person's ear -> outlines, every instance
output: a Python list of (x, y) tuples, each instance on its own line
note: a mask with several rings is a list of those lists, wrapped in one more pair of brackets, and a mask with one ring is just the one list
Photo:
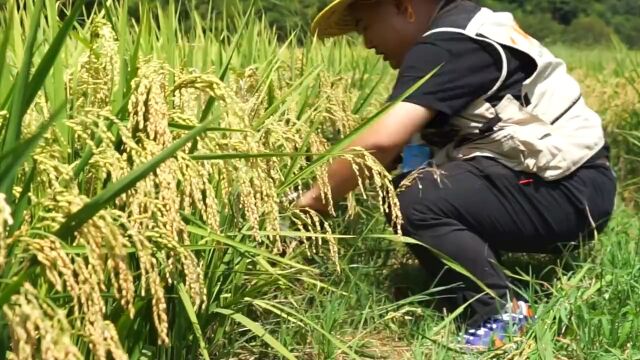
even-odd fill
[(406, 18), (409, 22), (414, 22), (416, 18), (415, 13), (413, 7), (412, 0), (395, 0), (396, 8), (400, 14)]

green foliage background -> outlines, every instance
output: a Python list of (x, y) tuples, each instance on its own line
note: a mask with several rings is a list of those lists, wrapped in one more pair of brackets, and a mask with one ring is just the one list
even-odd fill
[[(635, 0), (479, 0), (479, 3), (495, 10), (513, 11), (523, 28), (539, 39), (546, 42), (593, 46), (607, 45), (611, 43), (611, 35), (616, 35), (629, 47), (640, 48), (640, 2)], [(300, 29), (302, 34), (307, 32), (311, 21), (321, 8), (330, 2), (330, 0), (253, 0), (262, 11), (267, 21), (276, 27), (281, 37), (293, 30)], [(221, 13), (224, 9), (229, 10), (239, 5), (245, 9), (252, 0), (231, 0), (222, 1), (200, 0), (185, 0), (194, 3), (205, 19), (207, 13)], [(131, 0), (131, 6), (134, 11), (139, 0)], [(184, 16), (183, 25), (189, 26), (189, 16)], [(164, 2), (167, 0), (152, 0), (144, 2)], [(94, 0), (95, 4), (101, 0)]]
[[(283, 45), (258, 14), (225, 12), (227, 4), (215, 0), (215, 7), (195, 1), (182, 7), (151, 1), (114, 0), (92, 19), (83, 14), (77, 27), (73, 10), (64, 25), (56, 21), (61, 0), (17, 0), (21, 12), (10, 16), (0, 2), (0, 46), (6, 54), (0, 67), (0, 120), (0, 192), (10, 195), (14, 231), (25, 230), (1, 252), (0, 305), (15, 309), (30, 298), (15, 328), (32, 331), (34, 341), (13, 346), (5, 309), (0, 317), (0, 360), (8, 357), (7, 349), (43, 351), (42, 341), (65, 338), (82, 353), (76, 359), (100, 358), (89, 345), (88, 336), (116, 337), (131, 360), (215, 358), (299, 359), (388, 358), (427, 359), (508, 358), (549, 359), (640, 359), (640, 299), (637, 295), (640, 282), (640, 220), (637, 215), (640, 184), (640, 52), (617, 48), (613, 52), (556, 45), (552, 50), (566, 61), (581, 84), (588, 103), (602, 115), (620, 185), (618, 212), (608, 231), (579, 252), (552, 258), (507, 258), (506, 268), (528, 298), (535, 299), (537, 318), (526, 335), (505, 350), (468, 354), (457, 351), (459, 330), (450, 318), (429, 310), (427, 302), (439, 295), (416, 266), (395, 270), (402, 265), (412, 265), (403, 243), (407, 239), (390, 236), (380, 210), (363, 203), (352, 219), (342, 215), (331, 220), (332, 236), (323, 229), (288, 232), (294, 245), (290, 253), (277, 252), (266, 236), (273, 232), (261, 222), (258, 236), (251, 232), (240, 196), (247, 175), (256, 177), (245, 189), (261, 188), (266, 171), (259, 159), (274, 157), (268, 168), (284, 173), (272, 187), (277, 198), (307, 185), (315, 169), (355, 136), (324, 125), (370, 123), (383, 102), (393, 74), (374, 54), (357, 45), (357, 37), (324, 42)], [(128, 211), (128, 206), (112, 200), (154, 172), (181, 148), (186, 149), (179, 161), (218, 161), (232, 170), (228, 181), (208, 174), (205, 189), (214, 188), (221, 215), (217, 228), (203, 222), (200, 211), (174, 208), (175, 218), (189, 227), (183, 240), (164, 230), (167, 216), (149, 216), (151, 245), (126, 246), (127, 267), (134, 275), (127, 283), (143, 278), (140, 258), (149, 253), (156, 258), (157, 273), (167, 279), (158, 298), (166, 300), (166, 312), (138, 280), (134, 284), (135, 312), (132, 316), (118, 299), (111, 273), (103, 283), (95, 276), (82, 276), (85, 292), (105, 307), (89, 312), (73, 303), (73, 288), (59, 286), (47, 277), (48, 267), (57, 273), (72, 257), (82, 267), (91, 252), (110, 259), (123, 257), (112, 245), (89, 248), (73, 230), (92, 219), (112, 234), (132, 229), (124, 215), (113, 218), (96, 211)], [(214, 97), (189, 105), (183, 116), (167, 111), (162, 121), (176, 141), (152, 159), (133, 167), (114, 134), (133, 139), (130, 125), (137, 123), (133, 104), (170, 104), (162, 92), (139, 91), (142, 78), (159, 89), (180, 83), (182, 74), (211, 90)], [(613, 22), (583, 9), (532, 11), (523, 6), (514, 8), (525, 20), (537, 16), (557, 26), (547, 33), (563, 41), (598, 22), (606, 38)], [(168, 271), (167, 260), (190, 254), (202, 260), (207, 299), (203, 307), (196, 307), (184, 281), (197, 271)], [(280, 26), (305, 29), (316, 8), (309, 8), (293, 22), (298, 7), (278, 7), (286, 16), (263, 7), (268, 21)], [(311, 135), (326, 132), (332, 149), (311, 158)], [(169, 346), (161, 345), (153, 319), (156, 314), (167, 314)], [(98, 149), (123, 162), (126, 176), (113, 176)], [(287, 205), (278, 203), (278, 225), (290, 230), (295, 215)], [(112, 332), (85, 330), (84, 321), (103, 318), (114, 325)], [(197, 154), (196, 134), (206, 132), (216, 148)], [(48, 331), (54, 315), (74, 328)], [(340, 256), (333, 262), (327, 239), (339, 240)], [(303, 245), (318, 237), (328, 238), (312, 253)], [(262, 103), (256, 112), (243, 104), (254, 96)], [(167, 75), (155, 76), (159, 68), (148, 61), (152, 58), (166, 66)], [(172, 184), (169, 193), (181, 195), (182, 179)], [(148, 197), (159, 206), (165, 205), (150, 190)], [(69, 270), (71, 283), (78, 283), (77, 270)], [(288, 134), (303, 138), (300, 149)], [(0, 228), (0, 245), (6, 245), (4, 231)], [(93, 67), (82, 67), (89, 54)], [(49, 261), (49, 254), (55, 254), (64, 260)], [(51, 310), (43, 317), (36, 306)], [(73, 91), (80, 82), (86, 84), (82, 91)], [(53, 245), (38, 246), (46, 238)], [(52, 359), (43, 353), (32, 358)], [(264, 140), (268, 147), (254, 147)], [(374, 199), (376, 190), (365, 194)]]

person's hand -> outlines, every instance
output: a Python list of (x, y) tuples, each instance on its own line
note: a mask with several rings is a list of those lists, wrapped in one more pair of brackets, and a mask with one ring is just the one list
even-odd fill
[(329, 210), (327, 204), (323, 203), (319, 192), (316, 188), (312, 188), (312, 189), (301, 194), (299, 198), (294, 202), (294, 208), (301, 210), (306, 209), (311, 210), (323, 216), (329, 216)]

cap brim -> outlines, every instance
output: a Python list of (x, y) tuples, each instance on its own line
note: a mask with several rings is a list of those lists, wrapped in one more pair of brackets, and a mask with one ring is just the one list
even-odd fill
[(346, 34), (350, 32), (356, 31), (356, 25), (355, 20), (349, 13), (347, 7), (355, 0), (336, 0), (323, 10), (322, 10), (315, 19), (312, 24), (311, 29), (312, 34), (316, 34), (320, 38), (325, 38), (338, 36)]

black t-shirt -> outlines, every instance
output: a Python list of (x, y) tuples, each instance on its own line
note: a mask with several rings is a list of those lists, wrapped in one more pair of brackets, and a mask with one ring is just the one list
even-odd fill
[[(390, 99), (398, 98), (407, 90), (426, 75), (441, 65), (440, 69), (418, 89), (403, 101), (431, 108), (449, 116), (459, 113), (474, 101), (488, 93), (498, 83), (502, 70), (501, 55), (494, 46), (486, 42), (474, 39), (461, 33), (449, 32), (437, 32), (422, 38), (410, 51), (402, 64)], [(496, 93), (487, 100), (491, 103), (498, 103), (506, 94), (512, 94), (516, 99), (520, 98), (522, 83), (536, 71), (535, 61), (527, 55), (515, 49), (506, 48), (507, 64), (507, 77)]]
[[(502, 72), (502, 61), (500, 53), (492, 44), (456, 32), (436, 32), (420, 39), (407, 55), (399, 71), (395, 86), (389, 99), (393, 100), (399, 97), (407, 90), (426, 75), (441, 66), (423, 85), (403, 100), (438, 111), (435, 119), (429, 124), (423, 133), (426, 141), (435, 146), (441, 147), (454, 139), (456, 131), (448, 126), (449, 118), (463, 110), (473, 102), (490, 92), (499, 80)], [(526, 54), (515, 49), (505, 48), (507, 59), (507, 76), (502, 85), (487, 101), (495, 105), (507, 94), (513, 95), (515, 99), (520, 99), (522, 83), (534, 73), (536, 68), (535, 61)]]
[[(399, 98), (402, 94), (429, 73), (441, 66), (434, 75), (404, 100), (437, 111), (437, 115), (423, 131), (423, 136), (428, 143), (437, 147), (443, 146), (452, 141), (456, 131), (448, 126), (448, 121), (451, 116), (461, 112), (474, 101), (486, 95), (499, 81), (502, 71), (502, 61), (500, 53), (492, 44), (455, 32), (436, 32), (422, 38), (409, 52), (401, 65), (395, 85), (388, 101)], [(537, 66), (533, 58), (521, 51), (510, 47), (502, 46), (506, 56), (507, 75), (503, 83), (494, 94), (486, 100), (493, 105), (497, 105), (508, 93), (516, 99), (521, 100), (521, 91), (523, 82), (534, 74)], [(600, 151), (593, 158), (599, 158), (608, 154)]]

